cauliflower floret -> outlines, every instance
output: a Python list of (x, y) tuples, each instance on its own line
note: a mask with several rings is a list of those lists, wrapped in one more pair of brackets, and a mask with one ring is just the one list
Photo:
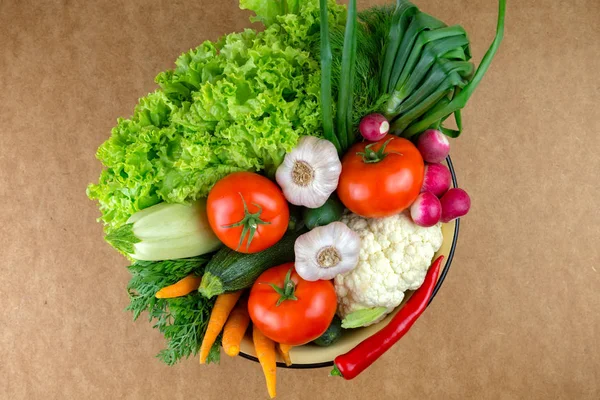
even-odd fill
[[(416, 225), (406, 213), (384, 218), (367, 219), (351, 213), (343, 216), (341, 221), (357, 233), (361, 239), (359, 261), (356, 267), (348, 273), (337, 275), (334, 281), (336, 293), (338, 297), (338, 313), (342, 319), (356, 310), (377, 307), (386, 307), (387, 311), (384, 315), (392, 311), (403, 301), (405, 291), (418, 289), (422, 284), (435, 253), (441, 247), (443, 239), (440, 223), (427, 229)], [(372, 323), (378, 322), (382, 317)]]

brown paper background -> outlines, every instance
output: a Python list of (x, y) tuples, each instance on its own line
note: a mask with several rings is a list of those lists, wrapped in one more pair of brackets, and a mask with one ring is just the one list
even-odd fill
[[(281, 399), (429, 398), (434, 399), (600, 399), (600, 274), (598, 190), (600, 115), (600, 3), (596, 0), (509, 1), (505, 40), (491, 68), (464, 112), (465, 134), (453, 143), (452, 153), (460, 185), (468, 190), (474, 203), (470, 215), (463, 219), (456, 257), (443, 288), (424, 316), (401, 342), (354, 382), (327, 377), (328, 370), (278, 370), (278, 392)], [(130, 116), (137, 99), (155, 88), (153, 77), (171, 66), (178, 55), (203, 41), (250, 25), (235, 1), (128, 0), (100, 1), (1, 0), (0, 9), (0, 399), (265, 399), (267, 395), (259, 365), (242, 359), (224, 358), (220, 366), (201, 367), (192, 359), (169, 369), (153, 358), (164, 342), (144, 319), (134, 324), (123, 308), (127, 305), (125, 260), (103, 242), (96, 206), (84, 196), (87, 183), (96, 180), (101, 168), (93, 154), (119, 116)], [(497, 8), (495, 0), (418, 0), (417, 5), (450, 23), (461, 23), (469, 32), (476, 61), (480, 59), (493, 37)], [(382, 2), (364, 0), (360, 8)]]

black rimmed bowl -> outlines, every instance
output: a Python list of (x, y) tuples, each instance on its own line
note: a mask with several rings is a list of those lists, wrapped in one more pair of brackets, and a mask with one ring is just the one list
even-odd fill
[[(307, 369), (327, 367), (332, 367), (335, 357), (350, 350), (362, 341), (386, 326), (393, 317), (411, 296), (413, 292), (408, 292), (401, 303), (394, 312), (388, 315), (385, 319), (378, 323), (368, 327), (358, 329), (346, 330), (339, 341), (328, 347), (321, 347), (311, 344), (291, 348), (290, 357), (293, 364), (288, 368), (281, 359), (277, 363), (278, 367), (287, 368)], [(435, 255), (434, 259), (441, 255), (445, 255), (445, 261), (432, 295), (431, 302), (443, 284), (451, 265), (457, 243), (459, 230), (459, 219), (446, 224), (442, 224), (443, 244)], [(243, 340), (240, 347), (240, 356), (253, 361), (257, 361), (251, 337), (247, 335)], [(453, 186), (457, 188), (457, 182), (455, 172), (449, 155), (445, 161), (451, 173)]]

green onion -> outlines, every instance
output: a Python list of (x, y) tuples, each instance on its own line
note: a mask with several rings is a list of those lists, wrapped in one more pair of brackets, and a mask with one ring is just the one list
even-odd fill
[[(356, 138), (355, 133), (353, 122), (353, 112), (354, 94), (356, 71), (356, 64), (357, 44), (358, 40), (357, 36), (357, 30), (355, 27), (352, 36), (351, 59), (350, 64), (351, 68), (350, 75), (350, 81), (349, 85), (350, 89), (350, 97), (348, 101), (347, 108), (346, 126), (347, 130), (347, 142), (349, 147), (353, 144)], [(354, 0), (354, 14), (356, 14), (356, 3)], [(356, 16), (355, 19), (356, 22)]]
[(442, 126), (442, 124), (451, 114), (445, 117), (436, 123), (436, 129), (440, 130), (446, 135), (452, 138), (455, 138), (459, 136), (462, 130), (462, 120), (461, 111), (460, 109), (454, 112), (456, 124), (458, 128), (457, 130), (452, 129), (448, 128)]
[(337, 122), (337, 132), (342, 150), (346, 150), (351, 143), (350, 139), (352, 127), (352, 99), (353, 89), (352, 85), (355, 66), (354, 64), (356, 52), (356, 0), (350, 0), (348, 7), (347, 17), (342, 56), (341, 71), (338, 97)]
[[(454, 73), (458, 73), (463, 79), (470, 79), (474, 71), (474, 67), (472, 63), (464, 61), (451, 61), (444, 58), (437, 61), (419, 88), (413, 91), (407, 99), (402, 103), (398, 109), (398, 114), (401, 114), (414, 107), (439, 88), (441, 87), (447, 76)], [(442, 89), (442, 91), (446, 91), (447, 89)]]
[(452, 36), (426, 44), (420, 59), (415, 68), (408, 78), (406, 84), (398, 90), (404, 98), (414, 90), (428, 72), (433, 64), (439, 59), (443, 57), (445, 58), (448, 53), (453, 51), (457, 48), (461, 48), (469, 44), (467, 37), (463, 35), (458, 36)]
[(453, 91), (449, 90), (442, 92), (436, 90), (435, 92), (430, 95), (423, 101), (415, 107), (404, 114), (390, 124), (390, 132), (397, 134), (401, 134), (405, 136), (404, 130), (413, 122), (418, 118), (422, 116), (440, 100), (445, 96), (449, 95)]
[(462, 91), (458, 94), (446, 105), (437, 109), (431, 110), (419, 121), (406, 129), (402, 135), (411, 136), (423, 131), (431, 126), (439, 120), (446, 118), (454, 112), (457, 119), (457, 125), (460, 129), (455, 133), (455, 137), (459, 135), (462, 127), (460, 113), (456, 113), (465, 106), (468, 100), (473, 93), (490, 66), (491, 62), (497, 51), (503, 38), (506, 7), (506, 0), (500, 0), (496, 35), (490, 47), (484, 56), (471, 81), (464, 87)]
[(450, 51), (460, 47), (468, 46), (468, 40), (465, 32), (463, 28), (459, 26), (454, 26), (428, 31), (422, 31), (418, 36), (396, 85), (386, 106), (385, 115), (391, 119), (396, 115), (396, 109), (409, 94), (411, 89), (414, 85), (415, 80), (414, 78), (409, 86), (410, 77), (413, 73), (420, 74), (421, 77), (426, 74), (435, 59), (442, 56)]
[[(395, 7), (373, 8), (371, 12), (358, 14), (360, 23), (354, 21), (356, 1), (352, 0), (349, 5), (345, 32), (341, 26), (332, 32), (331, 39), (332, 53), (334, 57), (332, 75), (333, 93), (337, 95), (335, 130), (342, 152), (355, 141), (353, 128), (357, 122), (352, 120), (371, 112), (381, 112), (389, 119), (392, 132), (401, 136), (412, 137), (431, 127), (435, 127), (449, 136), (458, 136), (462, 129), (462, 117), (460, 111), (466, 104), (487, 70), (501, 42), (503, 36), (506, 0), (499, 0), (498, 24), (496, 37), (477, 70), (471, 61), (471, 53), (468, 36), (461, 26), (448, 26), (441, 21), (419, 10), (407, 0), (397, 0)], [(446, 129), (443, 124), (453, 114), (459, 130)], [(354, 29), (359, 43), (358, 51), (351, 51)], [(358, 64), (355, 75), (352, 64)]]
[(426, 113), (429, 110), (442, 98), (454, 92), (456, 86), (463, 87), (469, 82), (462, 77), (460, 73), (454, 71), (453, 73), (447, 74), (442, 83), (428, 96), (421, 102), (416, 105), (391, 124), (390, 131), (397, 132), (403, 132), (403, 136), (410, 137), (404, 130), (419, 117)]
[(381, 72), (381, 80), (380, 88), (382, 92), (387, 92), (391, 89), (389, 80), (391, 71), (405, 31), (410, 19), (418, 10), (415, 5), (405, 0), (397, 0), (397, 4), (392, 21), (392, 25), (389, 32), (385, 47), (384, 60)]
[(339, 154), (341, 151), (340, 143), (334, 132), (333, 122), (332, 101), (332, 89), (331, 85), (332, 67), (332, 55), (329, 34), (328, 13), (327, 0), (320, 0), (320, 17), (321, 21), (320, 34), (321, 77), (321, 102), (324, 137), (333, 143)]
[(410, 24), (403, 38), (395, 60), (394, 61), (390, 79), (390, 90), (393, 90), (396, 86), (407, 59), (420, 32), (426, 30), (433, 30), (446, 27), (446, 24), (439, 20), (423, 12), (418, 12)]
[(448, 52), (444, 57), (444, 58), (464, 61), (468, 61), (471, 57), (467, 55), (464, 48), (460, 47), (458, 47)]
[[(454, 93), (450, 93), (448, 96), (444, 97), (440, 100), (432, 107), (430, 109), (427, 113), (431, 113), (441, 109), (447, 106), (455, 95), (457, 94), (457, 90), (455, 90)], [(431, 128), (442, 130), (441, 124), (450, 116), (448, 116), (432, 124)], [(418, 123), (422, 118), (414, 122), (414, 123)]]

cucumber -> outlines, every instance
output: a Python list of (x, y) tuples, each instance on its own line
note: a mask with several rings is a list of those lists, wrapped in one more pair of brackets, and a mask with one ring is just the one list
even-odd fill
[(330, 325), (324, 333), (318, 338), (313, 341), (313, 343), (319, 346), (324, 347), (330, 346), (339, 340), (342, 334), (342, 322), (340, 318), (336, 315), (335, 315)]
[(315, 227), (327, 225), (332, 222), (338, 221), (341, 219), (344, 209), (345, 208), (334, 193), (325, 203), (323, 206), (314, 209), (306, 208), (303, 213), (304, 223), (308, 229), (314, 229)]
[(207, 265), (198, 291), (204, 296), (208, 298), (227, 292), (239, 290), (250, 287), (262, 272), (272, 267), (288, 262), (294, 261), (294, 245), (296, 240), (305, 230), (288, 231), (281, 240), (271, 247), (258, 253), (246, 254), (240, 253), (228, 248), (223, 248), (216, 253)]

